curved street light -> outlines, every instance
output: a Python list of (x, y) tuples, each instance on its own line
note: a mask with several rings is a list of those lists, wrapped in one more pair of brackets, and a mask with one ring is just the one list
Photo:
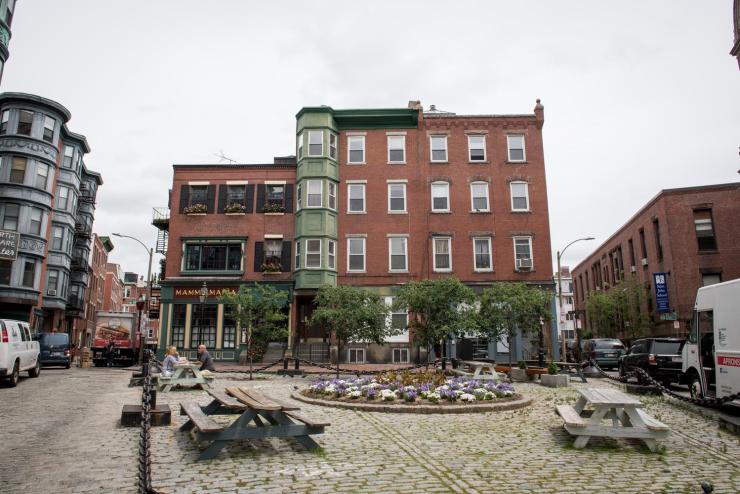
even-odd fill
[[(561, 260), (562, 256), (569, 246), (580, 241), (587, 241), (594, 240), (594, 237), (586, 237), (574, 240), (567, 244), (562, 250), (557, 252), (557, 286), (559, 306), (559, 311), (563, 312), (563, 305), (561, 271)], [(562, 336), (562, 356), (564, 362), (567, 358), (565, 337), (562, 332), (560, 314), (557, 314), (558, 320), (558, 327), (559, 331)], [(580, 339), (578, 333), (577, 322), (576, 324), (576, 344), (580, 344)]]

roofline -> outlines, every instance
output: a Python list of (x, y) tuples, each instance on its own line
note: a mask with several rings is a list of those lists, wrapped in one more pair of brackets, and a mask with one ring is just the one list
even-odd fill
[(536, 118), (536, 114), (532, 113), (533, 114), (473, 114), (463, 115), (451, 113), (424, 113), (424, 118), (467, 118), (471, 119), (490, 118), (503, 118), (507, 119), (514, 118)]
[(693, 186), (667, 189), (663, 189), (646, 203), (646, 204), (635, 213), (611, 235), (580, 262), (571, 269), (571, 276), (577, 270), (590, 258), (608, 244), (616, 237), (620, 234), (638, 217), (657, 202), (662, 196), (675, 195), (698, 191), (706, 191), (713, 190), (717, 191), (724, 190), (731, 190), (740, 188), (740, 182), (732, 182), (730, 183), (716, 184), (700, 186)]
[(111, 252), (114, 248), (114, 245), (108, 236), (98, 236), (98, 237), (103, 245), (107, 252)]
[(352, 129), (375, 128), (381, 127), (394, 128), (416, 128), (418, 125), (420, 110), (411, 108), (376, 108), (354, 109), (335, 109), (329, 106), (319, 106), (317, 107), (304, 107), (300, 109), (296, 115), (297, 120), (307, 113), (326, 113), (331, 114), (339, 130)]
[(65, 124), (71, 117), (71, 112), (63, 105), (53, 100), (29, 93), (17, 92), (5, 92), (0, 94), (0, 102), (5, 101), (27, 101), (48, 106), (52, 108), (63, 115)]
[(78, 141), (82, 143), (84, 147), (85, 153), (89, 153), (91, 150), (86, 138), (84, 135), (73, 132), (69, 130), (65, 124), (63, 128), (67, 136)]
[(221, 167), (219, 168), (238, 169), (248, 168), (261, 169), (293, 169), (297, 167), (297, 164), (285, 164), (263, 163), (245, 164), (207, 163), (203, 163), (201, 164), (173, 164), (172, 166), (174, 170), (181, 169), (204, 168), (214, 168)]
[(99, 185), (103, 185), (103, 181), (102, 176), (99, 172), (89, 170), (83, 161), (83, 172), (91, 176), (97, 180), (98, 184)]

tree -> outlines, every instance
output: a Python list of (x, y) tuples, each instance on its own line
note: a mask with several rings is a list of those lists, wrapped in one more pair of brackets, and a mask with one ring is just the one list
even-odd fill
[[(478, 316), (480, 334), (492, 341), (498, 341), (506, 333), (510, 346), (518, 328), (523, 334), (531, 334), (537, 331), (541, 331), (543, 322), (549, 321), (551, 317), (549, 303), (552, 296), (550, 292), (518, 282), (494, 282), (490, 288), (485, 289), (480, 297)], [(512, 362), (511, 347), (508, 355), (510, 367)]]
[(434, 344), (451, 335), (460, 335), (470, 332), (476, 332), (478, 323), (474, 306), (476, 297), (473, 291), (454, 277), (448, 278), (416, 281), (410, 282), (398, 288), (395, 295), (394, 307), (398, 309), (406, 309), (409, 313), (409, 328), (413, 330), (415, 343), (426, 348), (429, 355)]
[(266, 342), (273, 340), (281, 340), (287, 337), (287, 327), (284, 321), (288, 318), (283, 311), (288, 301), (288, 293), (266, 284), (256, 284), (252, 287), (241, 286), (238, 292), (226, 292), (219, 298), (219, 302), (224, 304), (226, 314), (235, 320), (238, 328), (245, 328), (247, 336), (246, 342), (249, 365), (249, 379), (252, 380), (253, 346), (255, 340)]
[(316, 306), (311, 317), (311, 324), (321, 325), (333, 333), (337, 343), (337, 365), (336, 374), (339, 378), (339, 358), (343, 345), (350, 341), (362, 341), (380, 343), (397, 331), (385, 323), (390, 310), (379, 295), (373, 292), (349, 286), (334, 286), (324, 285), (319, 289), (315, 299)]
[(615, 299), (613, 295), (600, 292), (595, 292), (589, 296), (586, 302), (586, 308), (588, 316), (589, 326), (594, 336), (605, 337), (614, 337), (616, 330), (616, 310)]
[(610, 291), (604, 292), (599, 291), (590, 295), (586, 302), (586, 307), (588, 315), (589, 326), (594, 336), (605, 337), (611, 337), (624, 336), (633, 339), (647, 333), (651, 328), (652, 321), (649, 315), (643, 308), (645, 301), (645, 287), (632, 276), (611, 287)]

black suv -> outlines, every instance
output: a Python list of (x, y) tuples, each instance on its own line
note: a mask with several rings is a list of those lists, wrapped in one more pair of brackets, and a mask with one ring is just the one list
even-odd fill
[[(628, 353), (620, 359), (619, 373), (622, 377), (635, 368), (640, 368), (647, 372), (649, 376), (668, 387), (671, 382), (680, 383), (682, 371), (682, 348), (685, 340), (676, 338), (646, 338), (634, 341), (630, 347)], [(638, 382), (645, 381), (638, 373)]]

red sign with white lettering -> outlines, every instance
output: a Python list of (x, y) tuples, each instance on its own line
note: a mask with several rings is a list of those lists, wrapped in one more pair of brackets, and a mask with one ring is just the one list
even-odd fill
[(740, 357), (726, 356), (717, 356), (718, 365), (723, 366), (727, 366), (740, 367)]

